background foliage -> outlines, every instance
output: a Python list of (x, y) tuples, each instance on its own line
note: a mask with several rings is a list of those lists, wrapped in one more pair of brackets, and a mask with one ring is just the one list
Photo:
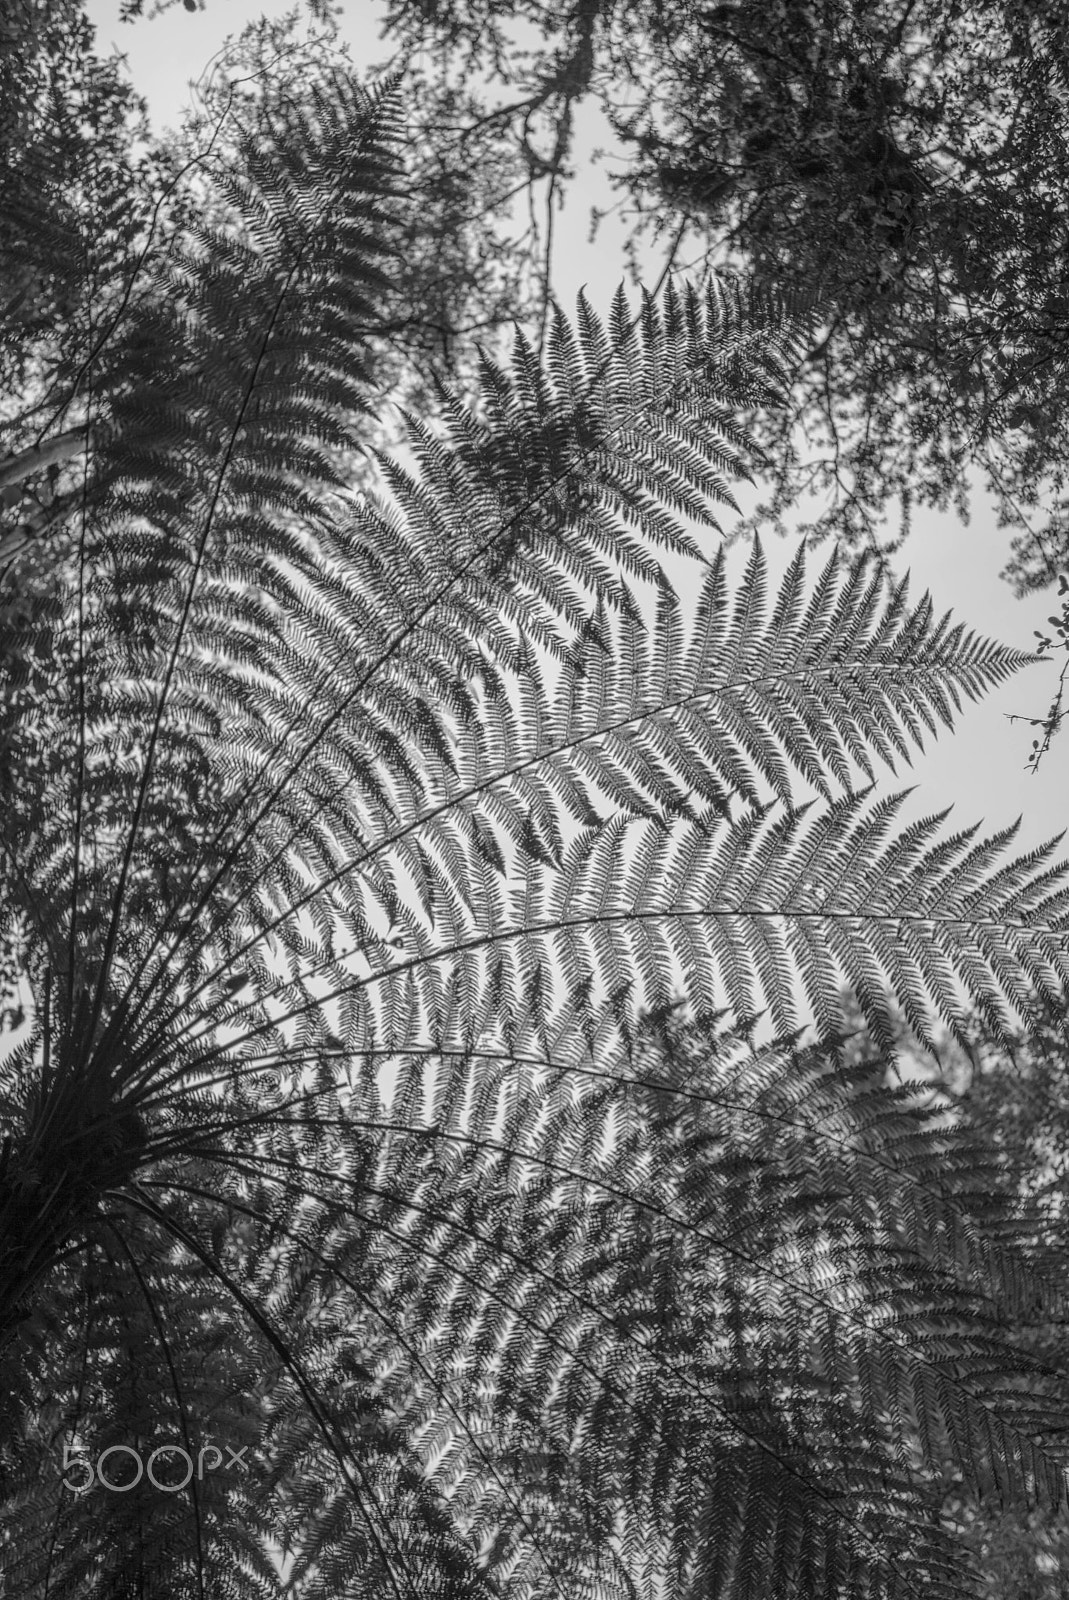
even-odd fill
[(734, 0), (718, 6), (681, 0), (577, 0), (573, 3), (395, 0), (388, 8), (387, 43), (431, 51), (441, 88), (477, 69), (486, 84), (479, 118), (524, 155), (532, 185), (547, 189), (546, 210), (574, 175), (575, 118), (586, 100), (596, 101), (624, 152), (613, 179), (635, 220), (635, 236), (674, 238), (681, 257), (735, 267), (776, 288), (820, 292), (827, 315), (796, 369), (790, 408), (763, 423), (762, 441), (773, 451), (772, 514), (797, 518), (815, 492), (816, 527), (857, 547), (870, 545), (883, 513), (964, 501), (970, 472), (980, 472), (1013, 534), (1007, 574), (1019, 588), (1048, 586), (1067, 563), (1062, 461), (1065, 370), (1066, 25), (1062, 7), (1014, 0), (848, 4), (846, 0)]

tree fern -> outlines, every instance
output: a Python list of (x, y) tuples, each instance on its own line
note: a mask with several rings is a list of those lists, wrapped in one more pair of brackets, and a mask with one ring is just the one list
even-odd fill
[[(128, 353), (109, 379), (99, 463), (46, 640), (7, 712), (14, 753), (4, 914), (21, 931), (35, 1024), (3, 1065), (0, 1319), (15, 1382), (3, 1460), (21, 1593), (271, 1593), (262, 1539), (281, 1529), (299, 1594), (478, 1594), (968, 1594), (970, 1577), (929, 1515), (933, 1479), (950, 1456), (977, 1491), (1058, 1498), (1061, 1420), (1051, 1375), (1025, 1363), (1002, 1319), (1061, 1309), (1060, 1288), (1027, 1271), (971, 1217), (967, 1153), (868, 1076), (849, 1073), (836, 1039), (804, 1050), (792, 1036), (808, 1017), (834, 1035), (844, 978), (880, 1039), (896, 1002), (930, 1043), (935, 1013), (959, 1032), (966, 993), (994, 1027), (1066, 981), (1064, 872), (1047, 849), (1000, 865), (1012, 829), (979, 844), (928, 819), (892, 837), (897, 802), (855, 788), (1025, 659), (907, 604), (906, 588), (794, 560), (774, 600), (756, 547), (738, 600), (679, 513), (711, 529), (749, 450), (732, 409), (771, 401), (803, 313), (722, 288), (613, 305), (607, 330), (581, 298), (574, 331), (557, 315), (542, 368), (521, 334), (508, 373), (487, 358), (474, 411), (443, 391), (441, 429), (407, 418), (412, 468), (380, 458), (385, 493), (350, 495), (331, 452), (352, 446), (363, 397), (354, 296), (375, 293), (375, 207), (389, 189), (389, 101), (372, 95), (323, 125), (323, 159), (307, 171), (248, 154), (231, 190), (248, 238), (211, 233), (161, 271), (191, 359), (166, 398)], [(251, 1484), (214, 1480), (158, 1516), (140, 1483), (118, 1507), (72, 1498), (47, 1471), (56, 1445), (194, 1437), (207, 1414), (242, 1438), (263, 1428)], [(735, 1030), (699, 1028), (691, 1078), (680, 1079), (678, 1038), (650, 1024), (682, 992), (701, 1013), (729, 1006)], [(667, 578), (668, 553), (705, 562), (693, 618)], [(158, 302), (129, 313), (159, 350)], [(757, 1044), (759, 1012), (782, 1037)]]

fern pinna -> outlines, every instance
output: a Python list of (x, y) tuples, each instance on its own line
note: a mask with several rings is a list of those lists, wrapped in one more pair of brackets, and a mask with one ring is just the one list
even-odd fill
[[(875, 764), (903, 758), (1023, 660), (833, 558), (812, 579), (801, 552), (773, 597), (759, 546), (733, 594), (722, 553), (706, 554), (731, 477), (746, 470), (747, 438), (735, 415), (774, 400), (806, 319), (723, 286), (671, 289), (632, 318), (621, 292), (605, 327), (582, 296), (574, 327), (558, 312), (542, 366), (518, 333), (510, 371), (485, 356), (474, 410), (441, 392), (441, 426), (405, 417), (411, 466), (380, 455), (381, 486), (352, 489), (346, 455), (359, 444), (363, 312), (382, 267), (376, 208), (392, 203), (389, 91), (317, 104), (298, 157), (265, 156), (250, 140), (225, 198), (239, 218), (154, 268), (167, 294), (139, 298), (131, 278), (124, 351), (92, 416), (92, 374), (122, 342), (102, 343), (87, 366), (87, 424), (100, 451), (48, 594), (26, 599), (3, 736), (12, 754), (6, 785), (5, 922), (33, 1005), (31, 1025), (9, 1040), (0, 1198), (5, 1583), (20, 1596), (957, 1596), (975, 1592), (978, 1575), (941, 1526), (938, 1490), (948, 1470), (972, 1492), (1056, 1502), (1063, 1491), (1059, 1375), (1029, 1357), (1019, 1330), (1065, 1316), (1063, 1286), (1024, 1266), (1010, 1228), (976, 1207), (979, 1161), (944, 1119), (887, 1085), (881, 1061), (849, 1065), (838, 1030), (845, 981), (878, 1042), (896, 1005), (930, 1043), (938, 1019), (963, 1034), (968, 1002), (1004, 1031), (1033, 990), (1054, 998), (1067, 980), (1065, 874), (1045, 850), (1005, 862), (1010, 834), (943, 836), (934, 817), (895, 833), (897, 798), (874, 796)], [(691, 610), (668, 578), (666, 557), (699, 573)], [(184, 1450), (190, 1479), (136, 1469)], [(241, 1454), (216, 1475), (199, 1471), (201, 1451)]]

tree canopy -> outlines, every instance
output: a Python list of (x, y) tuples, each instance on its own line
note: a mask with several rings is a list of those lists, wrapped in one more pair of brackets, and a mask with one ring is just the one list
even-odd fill
[(390, 0), (385, 41), (405, 54), (421, 48), (439, 62), (439, 93), (457, 79), (483, 81), (479, 121), (522, 152), (532, 184), (559, 191), (571, 177), (576, 113), (586, 99), (598, 104), (620, 146), (611, 177), (635, 218), (635, 237), (665, 236), (680, 258), (736, 268), (766, 285), (819, 295), (823, 318), (795, 371), (790, 405), (760, 436), (775, 456), (769, 504), (778, 517), (815, 516), (805, 498), (816, 493), (815, 526), (857, 547), (870, 546), (884, 514), (964, 501), (972, 473), (979, 473), (1012, 534), (1007, 573), (1019, 590), (1049, 585), (1069, 560), (1065, 488), (1067, 121), (1069, 59), (1064, 6), (1014, 0), (727, 0), (584, 0), (498, 4), (493, 0)]

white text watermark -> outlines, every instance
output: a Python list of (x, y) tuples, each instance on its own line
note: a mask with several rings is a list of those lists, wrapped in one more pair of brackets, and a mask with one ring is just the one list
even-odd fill
[[(122, 1493), (131, 1490), (145, 1477), (158, 1491), (176, 1493), (186, 1488), (194, 1476), (193, 1458), (183, 1446), (177, 1443), (164, 1443), (153, 1450), (145, 1463), (139, 1451), (128, 1445), (120, 1444), (109, 1446), (97, 1456), (95, 1466), (81, 1447), (64, 1445), (63, 1468), (66, 1473), (78, 1472), (84, 1475), (81, 1481), (72, 1481), (71, 1477), (62, 1477), (63, 1486), (78, 1494), (88, 1493), (96, 1484), (112, 1492)], [(215, 1456), (207, 1461), (207, 1471), (213, 1471), (224, 1464), (222, 1451), (212, 1443), (207, 1443), (197, 1452), (196, 1479), (203, 1480), (207, 1457)], [(170, 1482), (161, 1480), (156, 1473), (156, 1461), (176, 1457), (184, 1458), (186, 1472), (180, 1481)], [(115, 1481), (113, 1474), (119, 1457), (129, 1457), (136, 1467), (136, 1475), (123, 1482)], [(228, 1458), (225, 1465), (228, 1470), (236, 1465), (246, 1469), (244, 1458), (249, 1446), (235, 1450), (225, 1447)]]

